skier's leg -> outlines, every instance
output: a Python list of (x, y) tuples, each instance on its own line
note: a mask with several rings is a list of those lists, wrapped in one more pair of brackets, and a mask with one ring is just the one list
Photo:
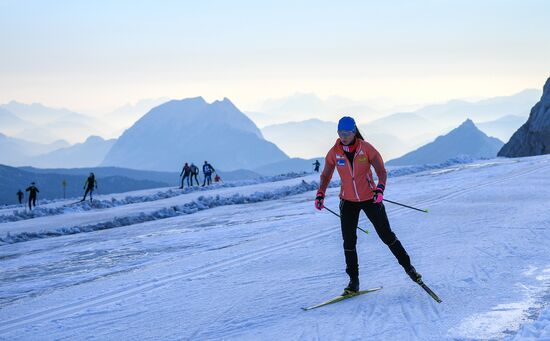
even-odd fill
[(36, 201), (37, 199), (35, 195), (33, 198), (33, 207), (36, 207)]
[(82, 200), (80, 201), (85, 201), (87, 196), (89, 192), (89, 188), (86, 188), (84, 196)]
[(90, 202), (94, 201), (93, 200), (93, 188), (91, 188), (90, 191)]
[(395, 234), (391, 229), (384, 205), (382, 203), (376, 204), (370, 201), (363, 205), (363, 209), (374, 227), (381, 240), (386, 244), (397, 259), (399, 263), (405, 270), (409, 270), (411, 267), (410, 257)]
[(356, 244), (357, 238), (356, 229), (358, 224), (360, 209), (358, 203), (342, 200), (340, 204), (341, 228), (344, 243), (343, 244), (346, 263), (346, 271), (351, 280), (357, 280), (359, 275), (358, 266), (358, 258), (356, 250)]
[(31, 207), (32, 203), (32, 197), (29, 197), (28, 203), (29, 209), (30, 210), (32, 210), (32, 205)]

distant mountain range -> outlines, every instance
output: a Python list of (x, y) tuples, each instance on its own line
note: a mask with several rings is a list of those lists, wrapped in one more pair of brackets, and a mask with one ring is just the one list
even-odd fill
[(76, 144), (71, 146), (55, 150), (51, 152), (33, 157), (32, 159), (32, 165), (36, 167), (47, 168), (51, 168), (60, 167), (64, 168), (81, 167), (94, 167), (100, 164), (103, 160), (116, 141), (115, 139), (105, 140), (103, 138), (96, 136), (90, 136), (85, 142)]
[[(267, 126), (261, 130), (267, 140), (272, 141), (284, 151), (289, 154), (303, 159), (320, 158), (324, 158), (329, 149), (333, 146), (337, 138), (337, 123), (313, 119), (305, 121), (296, 122)], [(395, 135), (387, 133), (383, 130), (367, 125), (360, 125), (359, 128), (365, 138), (376, 146), (383, 155), (388, 158), (398, 156), (410, 149), (410, 145), (406, 143)]]
[(468, 119), (459, 126), (444, 136), (437, 137), (434, 141), (423, 146), (396, 159), (391, 160), (386, 163), (389, 166), (411, 165), (422, 164), (439, 163), (458, 156), (467, 156), (475, 158), (490, 158), (495, 157), (502, 146), (503, 142), (495, 138), (486, 135), (476, 127), (472, 120)]
[(475, 122), (477, 127), (488, 135), (498, 138), (502, 141), (507, 142), (516, 130), (525, 122), (526, 118), (522, 116), (508, 115), (492, 121), (480, 122)]
[(38, 103), (30, 104), (26, 104), (13, 101), (6, 104), (0, 105), (0, 117), (8, 113), (22, 121), (18, 125), (12, 126), (0, 126), (0, 132), (5, 134), (32, 142), (43, 144), (48, 144), (58, 140), (63, 140), (73, 143), (83, 141), (87, 136), (94, 135), (98, 135), (102, 133), (102, 123), (97, 119), (62, 108), (51, 108)]
[(49, 144), (40, 144), (16, 138), (10, 137), (0, 133), (0, 164), (7, 164), (17, 166), (27, 165), (32, 158), (42, 154), (48, 153), (58, 149), (67, 147), (70, 145), (65, 141), (59, 141)]
[(295, 121), (298, 116), (301, 120), (315, 119), (323, 121), (334, 121), (342, 113), (351, 112), (363, 115), (380, 115), (373, 107), (362, 101), (357, 101), (341, 97), (333, 96), (323, 100), (313, 93), (297, 93), (287, 97), (265, 100), (257, 111), (245, 112), (256, 124), (263, 127), (284, 122)]
[[(423, 145), (431, 141), (436, 137), (447, 133), (469, 117), (478, 124), (479, 128), (489, 135), (507, 141), (512, 134), (524, 121), (530, 108), (540, 94), (539, 90), (528, 89), (510, 96), (503, 96), (477, 101), (452, 100), (445, 103), (426, 106), (411, 112), (400, 112), (388, 115), (371, 121), (365, 124), (359, 124), (359, 128), (365, 138), (377, 148), (385, 159), (395, 158), (413, 149)], [(261, 129), (265, 137), (276, 144), (287, 154), (295, 157), (308, 158), (324, 156), (329, 147), (333, 144), (336, 137), (336, 122), (313, 119), (302, 121), (295, 121), (267, 126)], [(358, 122), (368, 120), (368, 116), (359, 111), (349, 111), (340, 113), (353, 116)], [(322, 101), (310, 96), (308, 101), (304, 100), (302, 106), (307, 107), (304, 103), (317, 103), (316, 106), (310, 104), (311, 109), (321, 105)], [(297, 97), (292, 101), (280, 101), (288, 107), (301, 97)], [(294, 110), (301, 108), (299, 105), (295, 105)]]
[[(64, 109), (50, 108), (40, 104), (24, 104), (13, 101), (0, 106), (0, 163), (19, 166), (28, 165), (44, 168), (110, 166), (165, 171), (175, 171), (184, 161), (195, 162), (200, 166), (205, 159), (224, 171), (249, 169), (255, 173), (269, 174), (285, 165), (290, 169), (308, 167), (311, 158), (323, 158), (337, 137), (335, 121), (319, 119), (327, 116), (336, 119), (345, 114), (351, 114), (359, 122), (371, 121), (358, 126), (366, 139), (378, 149), (386, 160), (398, 157), (433, 140), (437, 136), (446, 134), (463, 121), (465, 116), (471, 117), (479, 129), (506, 142), (512, 134), (527, 119), (527, 113), (539, 94), (540, 90), (526, 90), (514, 95), (497, 97), (478, 101), (453, 100), (440, 104), (426, 106), (411, 112), (399, 112), (373, 120), (379, 113), (366, 103), (339, 97), (321, 99), (313, 94), (296, 94), (289, 97), (265, 101), (261, 108), (267, 112), (254, 114), (265, 122), (289, 119), (287, 123), (267, 125), (261, 130), (227, 99), (208, 104), (201, 97), (163, 103), (164, 98), (145, 100), (124, 106), (98, 119)], [(85, 141), (71, 145), (65, 140), (53, 140), (64, 136), (68, 141), (83, 140), (81, 135), (104, 129), (111, 131), (127, 129), (118, 140), (108, 140), (92, 135)], [(293, 121), (294, 117), (315, 117), (302, 121)], [(137, 120), (133, 126), (125, 127), (124, 122)], [(47, 144), (32, 141), (56, 141)]]
[(336, 137), (337, 124), (333, 122), (322, 121), (314, 119), (298, 122), (290, 122), (282, 124), (272, 125), (266, 127), (262, 129), (262, 133), (266, 139), (275, 143), (280, 148), (287, 153), (299, 158), (309, 158), (317, 156), (324, 156), (332, 146)]
[(206, 159), (214, 166), (223, 170), (252, 169), (268, 164), (289, 159), (276, 145), (264, 139), (261, 132), (249, 118), (237, 109), (229, 99), (208, 103), (201, 97), (170, 101), (154, 108), (123, 133), (106, 156), (101, 165), (150, 170), (169, 170), (180, 169), (182, 162), (193, 162), (200, 167)]

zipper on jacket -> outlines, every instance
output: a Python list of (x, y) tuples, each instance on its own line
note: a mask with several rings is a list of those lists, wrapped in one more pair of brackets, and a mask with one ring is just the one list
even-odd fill
[[(351, 166), (348, 162), (348, 167), (352, 176), (352, 181), (356, 197), (359, 202), (360, 200), (357, 189), (355, 181), (354, 172), (354, 168), (356, 167), (351, 167)], [(352, 163), (353, 161), (354, 163), (355, 157), (357, 154), (357, 150), (354, 155)]]

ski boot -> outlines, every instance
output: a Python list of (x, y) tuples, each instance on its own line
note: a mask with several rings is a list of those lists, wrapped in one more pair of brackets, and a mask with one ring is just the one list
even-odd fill
[(356, 294), (359, 290), (359, 279), (357, 278), (351, 278), (347, 286), (342, 294), (342, 296), (344, 296), (352, 294)]

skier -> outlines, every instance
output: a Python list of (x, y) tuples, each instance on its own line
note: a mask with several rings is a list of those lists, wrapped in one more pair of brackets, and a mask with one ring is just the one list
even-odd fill
[(24, 199), (24, 194), (21, 190), (20, 188), (16, 194), (20, 205), (21, 203), (22, 205), (23, 197)]
[[(349, 284), (344, 290), (343, 295), (359, 292), (359, 280), (358, 259), (356, 250), (357, 230), (360, 211), (364, 211), (366, 215), (373, 225), (379, 237), (389, 248), (411, 279), (418, 283), (422, 283), (421, 276), (411, 264), (410, 258), (399, 240), (391, 229), (383, 202), (383, 194), (386, 183), (387, 175), (382, 158), (377, 150), (369, 143), (364, 140), (355, 123), (354, 119), (350, 117), (342, 117), (338, 124), (338, 138), (335, 144), (329, 151), (326, 157), (324, 168), (320, 176), (320, 186), (315, 199), (315, 208), (321, 210), (324, 206), (325, 193), (336, 167), (341, 179), (340, 202), (341, 230), (344, 241), (343, 245), (346, 264), (346, 271), (350, 278)], [(370, 166), (373, 166), (378, 177), (378, 183), (375, 188)]]
[(198, 186), (200, 185), (198, 180), (199, 168), (193, 163), (191, 163), (190, 170), (190, 174), (191, 174), (190, 178), (191, 186), (193, 186), (193, 179), (195, 179), (197, 183), (197, 187)]
[(206, 184), (209, 185), (212, 183), (212, 177), (211, 179), (212, 172), (215, 172), (215, 169), (212, 167), (213, 166), (206, 161), (205, 161), (203, 165), (203, 167), (204, 181), (202, 186), (203, 188)]
[(218, 183), (219, 182), (221, 181), (221, 177), (216, 173), (214, 180), (214, 182)]
[(314, 167), (314, 171), (317, 172), (319, 172), (320, 164), (321, 163), (317, 160), (315, 160), (314, 164), (313, 162)]
[(189, 188), (189, 180), (190, 172), (190, 168), (187, 162), (186, 162), (180, 174), (180, 177), (182, 177), (181, 182), (181, 186), (178, 188), (183, 189), (185, 179), (187, 179), (187, 185)]
[(37, 187), (35, 186), (35, 182), (32, 182), (30, 186), (26, 189), (26, 192), (29, 192), (29, 196), (28, 205), (31, 211), (33, 206), (36, 207), (36, 204), (37, 194), (39, 191)]
[(90, 193), (90, 202), (94, 201), (93, 200), (92, 196), (93, 194), (94, 186), (96, 190), (97, 188), (97, 181), (95, 180), (95, 176), (93, 172), (92, 171), (86, 181), (84, 186), (85, 192), (83, 199), (82, 198), (81, 202), (85, 201), (88, 193)]

